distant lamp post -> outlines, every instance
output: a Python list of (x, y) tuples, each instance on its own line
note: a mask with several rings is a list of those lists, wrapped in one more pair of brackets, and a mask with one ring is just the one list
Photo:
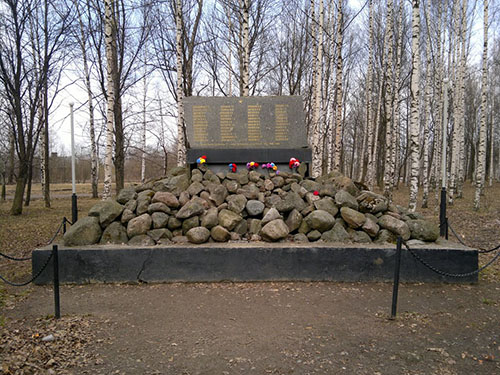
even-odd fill
[(448, 229), (446, 209), (446, 200), (447, 192), (446, 194), (447, 184), (447, 172), (446, 168), (447, 164), (446, 154), (447, 148), (447, 139), (448, 117), (448, 79), (444, 79), (444, 92), (443, 117), (442, 140), (442, 158), (441, 162), (442, 182), (441, 194), (440, 209), (440, 236), (448, 239)]
[(78, 220), (77, 199), (76, 191), (75, 176), (75, 156), (74, 133), (74, 102), (69, 103), (70, 107), (71, 131), (71, 146), (72, 162), (71, 166), (72, 170), (72, 223), (74, 224)]

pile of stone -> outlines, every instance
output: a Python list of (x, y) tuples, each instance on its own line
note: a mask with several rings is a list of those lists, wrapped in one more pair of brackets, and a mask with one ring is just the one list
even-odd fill
[(440, 233), (438, 227), (417, 213), (410, 213), (405, 208), (391, 204), (382, 196), (367, 190), (363, 186), (336, 172), (315, 179), (304, 179), (301, 174), (285, 172), (264, 174), (256, 170), (233, 173), (215, 173), (203, 166), (190, 172), (182, 168), (173, 168), (166, 177), (137, 186), (124, 188), (114, 200), (98, 202), (89, 212), (89, 216), (80, 219), (64, 236), (64, 244), (68, 246), (127, 243), (134, 246), (189, 242), (199, 244), (207, 242), (254, 241), (332, 242), (377, 243), (394, 242), (399, 235), (405, 240), (435, 241)]

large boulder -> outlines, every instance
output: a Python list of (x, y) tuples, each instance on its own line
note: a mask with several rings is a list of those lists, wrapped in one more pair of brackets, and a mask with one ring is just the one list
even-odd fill
[(144, 190), (146, 191), (142, 191), (138, 194), (137, 201), (137, 206), (136, 211), (137, 215), (141, 215), (147, 212), (152, 198), (154, 194), (154, 190)]
[(365, 215), (351, 208), (347, 207), (342, 207), (340, 211), (342, 219), (351, 227), (356, 229), (360, 227), (365, 223), (366, 219)]
[(333, 216), (329, 213), (323, 210), (315, 210), (307, 216), (304, 219), (308, 226), (313, 229), (317, 230), (322, 233), (332, 228), (335, 224), (335, 220)]
[(333, 216), (337, 215), (337, 214), (339, 210), (334, 201), (331, 197), (325, 196), (327, 197), (314, 201), (313, 204), (316, 209), (325, 211), (329, 213)]
[(119, 222), (112, 222), (104, 231), (100, 240), (100, 244), (122, 244), (128, 242), (128, 238), (126, 228)]
[(179, 207), (179, 202), (176, 196), (173, 194), (169, 192), (156, 192), (153, 197), (152, 200), (153, 203), (159, 202), (163, 203), (169, 207), (175, 209)]
[(222, 209), (219, 213), (218, 217), (219, 221), (219, 224), (224, 227), (230, 231), (234, 229), (238, 223), (242, 220), (242, 217), (234, 212), (227, 209)]
[(185, 174), (181, 174), (167, 179), (164, 182), (164, 190), (160, 188), (159, 191), (167, 191), (172, 193), (176, 195), (178, 195), (182, 192), (187, 190), (189, 186), (190, 185), (188, 176)]
[(205, 189), (204, 185), (201, 183), (196, 181), (192, 183), (191, 184), (186, 191), (192, 196), (198, 195), (199, 193)]
[(366, 220), (362, 227), (362, 230), (372, 237), (375, 237), (378, 233), (380, 228), (371, 218), (367, 217), (366, 216)]
[(124, 206), (115, 201), (110, 199), (110, 200), (101, 201), (94, 205), (89, 211), (89, 216), (95, 216), (99, 218), (100, 225), (104, 228), (106, 227), (117, 218), (118, 218), (123, 211), (124, 210)]
[[(262, 202), (257, 200), (249, 200), (246, 204), (246, 209), (249, 216), (257, 216), (262, 214), (266, 205)], [(250, 171), (253, 172), (255, 171)]]
[(231, 195), (227, 197), (228, 207), (228, 209), (238, 214), (242, 212), (244, 210), (247, 203), (247, 199), (244, 195), (240, 194), (234, 194), (236, 195)]
[(264, 225), (273, 220), (281, 218), (281, 216), (277, 209), (275, 208), (270, 208), (264, 216), (262, 220), (261, 224)]
[(339, 190), (335, 195), (335, 203), (341, 207), (348, 207), (354, 210), (358, 210), (358, 202), (354, 196), (353, 196), (348, 192), (344, 190)]
[(200, 226), (198, 227), (194, 227), (187, 231), (186, 236), (191, 243), (200, 244), (205, 242), (209, 239), (210, 235), (210, 231), (206, 228)]
[(205, 227), (208, 229), (210, 229), (218, 225), (218, 211), (216, 207), (214, 207), (209, 209), (205, 212), (201, 218), (201, 226)]
[(101, 227), (99, 223), (99, 219), (94, 216), (88, 216), (80, 219), (70, 227), (68, 231), (64, 234), (63, 241), (65, 246), (80, 246), (91, 245), (96, 244), (99, 240), (101, 236), (102, 232)]
[(127, 234), (129, 238), (139, 235), (146, 234), (151, 227), (152, 223), (152, 219), (149, 214), (145, 213), (129, 221), (127, 227)]
[(290, 232), (292, 232), (298, 229), (299, 228), (303, 218), (301, 214), (297, 209), (293, 209), (289, 214), (286, 220), (286, 223), (288, 227)]
[(142, 235), (137, 235), (133, 237), (128, 241), (128, 245), (131, 246), (153, 246), (156, 244), (154, 240), (149, 236), (145, 234), (140, 234)]
[(157, 229), (166, 227), (170, 216), (163, 212), (153, 212), (151, 215), (154, 230), (155, 229)]
[(271, 241), (276, 241), (283, 238), (287, 237), (289, 231), (288, 227), (282, 219), (277, 219), (271, 221), (262, 227), (260, 234), (264, 240)]
[(365, 190), (356, 198), (359, 205), (359, 209), (361, 212), (375, 214), (387, 211), (389, 204), (388, 200), (383, 196), (370, 191)]
[(203, 200), (200, 198), (195, 197), (189, 201), (180, 209), (176, 215), (177, 220), (178, 219), (186, 219), (190, 217), (202, 214), (204, 211)]
[(329, 230), (322, 233), (321, 238), (323, 241), (328, 242), (347, 242), (351, 239), (348, 233), (340, 223), (336, 223), (333, 228)]
[(418, 220), (410, 220), (406, 221), (411, 233), (411, 238), (424, 241), (436, 241), (439, 237), (439, 226), (429, 221), (417, 219)]
[(134, 187), (126, 187), (128, 188), (123, 188), (119, 193), (116, 199), (117, 202), (123, 205), (124, 204), (131, 200), (136, 199), (137, 195), (137, 193)]
[(408, 240), (411, 234), (409, 226), (405, 222), (394, 217), (390, 215), (382, 215), (378, 221), (378, 225), (383, 228), (387, 229), (397, 235), (401, 236), (403, 240)]
[(217, 225), (211, 229), (210, 234), (213, 239), (214, 240), (218, 242), (226, 242), (229, 240), (230, 236), (230, 232), (225, 228), (223, 226)]
[(298, 193), (292, 192), (290, 192), (286, 194), (286, 196), (281, 201), (276, 204), (276, 209), (280, 212), (284, 212), (286, 213), (292, 211), (294, 208), (300, 211), (306, 207), (306, 203), (303, 200)]

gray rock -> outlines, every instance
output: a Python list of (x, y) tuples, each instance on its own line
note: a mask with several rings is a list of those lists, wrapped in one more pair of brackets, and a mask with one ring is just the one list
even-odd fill
[(302, 215), (304, 217), (308, 215), (314, 211), (315, 209), (314, 205), (309, 205), (301, 211), (300, 212)]
[(133, 200), (137, 198), (137, 194), (134, 187), (126, 187), (128, 188), (123, 188), (119, 193), (116, 199), (117, 202), (123, 205), (127, 203), (128, 201)]
[(308, 205), (313, 205), (315, 201), (316, 201), (320, 200), (320, 196), (316, 195), (315, 195), (311, 192), (307, 192), (305, 196), (305, 199)]
[(182, 224), (182, 228), (183, 234), (185, 234), (191, 229), (199, 226), (200, 224), (199, 218), (198, 216), (194, 216), (184, 220)]
[(353, 196), (356, 197), (359, 195), (359, 190), (354, 183), (353, 180), (346, 176), (341, 175), (339, 176), (334, 178), (333, 181), (335, 187), (340, 190), (341, 189), (346, 191)]
[(168, 179), (165, 185), (166, 187), (166, 191), (168, 191), (174, 194), (174, 195), (178, 195), (182, 192), (188, 189), (189, 185), (190, 185), (188, 177), (185, 173), (180, 175), (171, 177), (172, 178)]
[(115, 201), (110, 199), (111, 200), (101, 201), (94, 205), (89, 211), (89, 216), (95, 216), (99, 218), (100, 225), (104, 228), (106, 227), (117, 218), (120, 216), (124, 209), (124, 206)]
[(162, 239), (166, 239), (170, 240), (173, 236), (171, 231), (166, 228), (161, 228), (159, 229), (154, 229), (147, 232), (147, 235), (151, 237), (155, 242), (159, 242)]
[(70, 227), (68, 231), (64, 234), (63, 241), (65, 246), (79, 246), (92, 245), (97, 243), (101, 237), (102, 231), (99, 221), (98, 217), (89, 216), (81, 218), (74, 224)]
[(320, 231), (321, 233), (326, 231), (332, 228), (335, 224), (335, 220), (333, 216), (329, 213), (323, 210), (317, 210), (312, 212), (312, 213), (305, 217), (305, 221), (311, 229)]
[(151, 215), (153, 226), (154, 229), (163, 228), (167, 226), (169, 218), (169, 217), (170, 216), (163, 212), (153, 212)]
[(295, 208), (299, 211), (300, 211), (306, 207), (306, 203), (303, 200), (298, 193), (292, 192), (290, 192), (286, 194), (284, 199), (277, 204), (276, 205), (276, 209), (280, 212), (289, 212)]
[(248, 171), (244, 170), (243, 170), (236, 174), (236, 181), (241, 185), (245, 185), (249, 183)]
[(341, 207), (348, 207), (352, 209), (357, 211), (358, 209), (358, 202), (355, 197), (348, 193), (348, 192), (344, 190), (340, 190), (336, 193), (335, 198), (335, 203)]
[(259, 182), (263, 176), (260, 172), (253, 170), (249, 172), (248, 177), (250, 181), (255, 182)]
[(221, 185), (214, 184), (209, 186), (210, 195), (210, 199), (213, 201), (216, 206), (220, 206), (225, 200), (228, 194), (228, 191), (225, 186)]
[(260, 190), (254, 185), (246, 185), (236, 191), (238, 192), (236, 193), (244, 195), (247, 199), (251, 199), (253, 200), (258, 199), (259, 194)]
[(366, 232), (366, 233), (372, 237), (376, 237), (376, 236), (381, 228), (374, 222), (371, 219), (367, 217), (366, 220), (361, 229)]
[(297, 169), (297, 171), (301, 177), (304, 177), (306, 175), (307, 171), (307, 164), (305, 163), (301, 163)]
[(274, 190), (275, 187), (273, 182), (269, 179), (265, 179), (264, 182), (264, 188), (266, 191), (270, 191)]
[(385, 212), (388, 208), (389, 204), (388, 200), (383, 196), (366, 190), (361, 192), (357, 199), (359, 206), (359, 210), (362, 212), (374, 214), (374, 215), (380, 212)]
[(242, 236), (246, 234), (248, 230), (248, 225), (246, 220), (241, 220), (236, 226), (233, 230), (233, 232), (237, 233)]
[(383, 228), (387, 229), (397, 235), (401, 236), (403, 240), (408, 240), (411, 234), (410, 230), (408, 226), (404, 221), (396, 219), (397, 218), (387, 214), (380, 217), (378, 221), (378, 225)]
[(178, 219), (186, 219), (190, 217), (199, 215), (203, 213), (204, 211), (204, 207), (202, 198), (194, 197), (181, 208), (175, 216)]
[(344, 221), (351, 227), (356, 229), (360, 227), (365, 223), (366, 219), (365, 215), (351, 208), (347, 207), (342, 207), (340, 210), (341, 216)]
[(229, 193), (236, 193), (237, 191), (241, 186), (234, 180), (224, 180), (223, 184), (226, 188)]
[(307, 236), (304, 234), (302, 233), (298, 233), (294, 235), (293, 240), (295, 242), (309, 242), (309, 240)]
[(397, 238), (396, 234), (386, 229), (381, 229), (376, 237), (374, 242), (379, 244), (392, 243), (392, 244), (396, 242)]
[(238, 235), (240, 234), (234, 232), (230, 232), (230, 241), (237, 242), (237, 241), (241, 241), (241, 235)]
[(173, 194), (169, 192), (156, 192), (153, 197), (152, 200), (153, 203), (159, 202), (163, 203), (169, 207), (175, 209), (179, 207), (179, 202), (176, 196)]
[(165, 204), (161, 202), (157, 202), (149, 205), (148, 209), (148, 213), (151, 214), (152, 214), (155, 212), (162, 212), (167, 214), (171, 214), (171, 209)]
[(321, 199), (314, 201), (313, 204), (316, 209), (325, 211), (329, 213), (333, 216), (337, 215), (337, 214), (339, 210), (334, 201), (332, 198), (327, 196)]
[(223, 209), (218, 213), (219, 224), (224, 227), (230, 231), (234, 229), (236, 226), (242, 219), (241, 215), (237, 214), (234, 212), (227, 209)]
[(213, 239), (218, 242), (226, 242), (229, 240), (230, 236), (230, 232), (225, 228), (219, 225), (217, 225), (211, 229), (210, 234)]
[(137, 201), (138, 200), (134, 199), (129, 201), (124, 205), (124, 209), (127, 209), (133, 212), (135, 212), (135, 211), (137, 207)]
[(255, 241), (253, 242), (260, 241), (262, 240), (261, 236), (260, 236), (257, 234), (252, 234), (250, 237), (250, 241)]
[(353, 241), (353, 242), (358, 243), (370, 243), (372, 242), (370, 237), (367, 233), (363, 231), (359, 231), (353, 230), (351, 228), (350, 234)]
[(275, 188), (281, 188), (285, 183), (285, 181), (283, 177), (279, 176), (274, 176), (276, 177), (271, 178), (271, 180)]
[(311, 180), (304, 180), (299, 184), (303, 187), (309, 192), (319, 191), (321, 188), (321, 184), (315, 181)]
[(116, 244), (122, 244), (128, 242), (128, 238), (126, 229), (121, 223), (117, 222), (112, 222), (104, 231), (100, 240), (100, 244), (109, 244), (107, 243)]
[(236, 195), (229, 195), (226, 199), (228, 203), (228, 209), (238, 214), (242, 212), (245, 208), (247, 202), (247, 198), (243, 195), (239, 194), (234, 194)]
[(255, 200), (249, 200), (246, 204), (246, 209), (249, 216), (257, 216), (262, 214), (264, 210), (265, 206), (261, 201)]
[(190, 172), (192, 173), (190, 181), (193, 182), (201, 182), (203, 179), (203, 175), (200, 170), (196, 169), (194, 169)]
[(281, 215), (279, 213), (275, 208), (271, 208), (264, 216), (261, 222), (261, 223), (263, 226), (270, 222), (271, 221), (278, 219), (281, 219)]
[(318, 230), (313, 230), (307, 233), (307, 237), (309, 241), (316, 241), (320, 239), (322, 235)]
[(282, 200), (280, 196), (275, 194), (273, 194), (271, 195), (266, 197), (264, 202), (266, 207), (270, 208), (272, 207), (276, 207), (279, 203)]
[(323, 241), (328, 242), (342, 243), (349, 242), (350, 238), (349, 234), (348, 233), (341, 224), (337, 223), (333, 226), (333, 228), (328, 231), (322, 233), (321, 238)]
[(172, 216), (168, 219), (168, 223), (167, 226), (169, 230), (174, 230), (182, 227), (182, 222), (178, 219)]
[(423, 241), (430, 241), (435, 242), (439, 237), (439, 226), (428, 221), (424, 220), (417, 219), (415, 220), (410, 220), (406, 221), (411, 233), (411, 238)]
[(334, 198), (337, 192), (337, 190), (333, 184), (329, 183), (322, 185), (319, 191), (320, 196), (323, 197), (327, 196), (330, 197)]
[(300, 233), (307, 234), (311, 229), (305, 220), (302, 220), (302, 221), (298, 229), (299, 234)]
[(151, 227), (152, 223), (152, 219), (150, 215), (145, 213), (129, 221), (127, 227), (127, 234), (129, 238), (139, 235), (147, 233)]
[(186, 236), (191, 243), (200, 244), (205, 242), (208, 241), (208, 240), (210, 236), (210, 232), (207, 228), (199, 226), (200, 227), (195, 227), (190, 229), (186, 234)]
[(149, 236), (145, 234), (141, 234), (143, 235), (137, 235), (133, 237), (128, 241), (128, 245), (131, 246), (153, 246), (156, 244), (154, 240)]
[(186, 191), (184, 191), (180, 193), (179, 198), (179, 202), (180, 206), (184, 206), (190, 200), (190, 196), (188, 192)]
[(172, 242), (178, 244), (187, 244), (189, 241), (186, 236), (177, 235), (179, 236), (175, 236), (172, 238)]
[(194, 182), (188, 187), (187, 192), (192, 196), (198, 195), (198, 194), (205, 189), (204, 185), (199, 182)]
[(124, 224), (128, 223), (131, 219), (135, 218), (136, 216), (134, 212), (128, 209), (124, 209), (124, 210), (122, 213), (121, 219), (121, 223)]
[(269, 222), (262, 227), (260, 234), (264, 240), (271, 241), (276, 241), (283, 238), (287, 237), (289, 232), (288, 227), (282, 219), (276, 219)]
[(261, 220), (257, 219), (248, 219), (247, 222), (248, 229), (248, 233), (253, 234), (258, 234), (262, 228)]
[(141, 215), (147, 212), (149, 207), (150, 202), (151, 204), (151, 199), (154, 194), (155, 193), (151, 190), (147, 190), (143, 191), (138, 194), (136, 211), (137, 215)]
[(289, 233), (293, 232), (299, 228), (303, 218), (299, 211), (297, 209), (293, 209), (289, 214), (286, 220), (286, 223), (289, 229)]
[(205, 227), (208, 229), (210, 229), (218, 225), (218, 212), (217, 208), (213, 207), (215, 208), (211, 208), (205, 212), (205, 213), (201, 218), (201, 226)]

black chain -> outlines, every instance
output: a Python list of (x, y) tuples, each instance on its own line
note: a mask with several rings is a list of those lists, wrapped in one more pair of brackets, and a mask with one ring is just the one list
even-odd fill
[(488, 263), (476, 270), (471, 272), (460, 274), (455, 274), (446, 272), (438, 269), (430, 264), (424, 260), (409, 247), (407, 243), (404, 240), (403, 243), (406, 248), (415, 259), (416, 259), (422, 264), (434, 272), (443, 276), (459, 278), (472, 276), (479, 273), (488, 267), (500, 257), (500, 252), (497, 253)]
[[(500, 249), (500, 245), (498, 245), (490, 249), (486, 249), (478, 248), (478, 253), (479, 253), (483, 254), (492, 252), (497, 250)], [(464, 243), (460, 237), (455, 231), (452, 226), (448, 223), (448, 227), (460, 243), (464, 246), (470, 247), (468, 245)]]
[[(0, 274), (0, 279), (9, 285), (18, 287), (25, 286), (36, 280), (45, 269), (49, 263), (49, 262), (53, 255), (55, 249), (53, 249), (50, 254), (45, 263), (37, 273), (29, 281), (22, 283), (16, 283), (9, 281)], [(57, 230), (50, 240), (47, 245), (51, 244), (60, 232), (63, 227), (64, 223), (69, 221), (64, 217)], [(1, 253), (0, 255), (8, 259), (15, 261), (25, 261), (33, 259), (32, 257), (22, 258), (17, 258)]]
[(54, 251), (54, 248), (49, 255), (44, 264), (38, 272), (30, 280), (23, 283), (14, 283), (7, 280), (2, 276), (0, 274), (0, 279), (9, 285), (17, 287), (25, 286), (31, 283), (38, 278), (48, 265), (53, 255)]

